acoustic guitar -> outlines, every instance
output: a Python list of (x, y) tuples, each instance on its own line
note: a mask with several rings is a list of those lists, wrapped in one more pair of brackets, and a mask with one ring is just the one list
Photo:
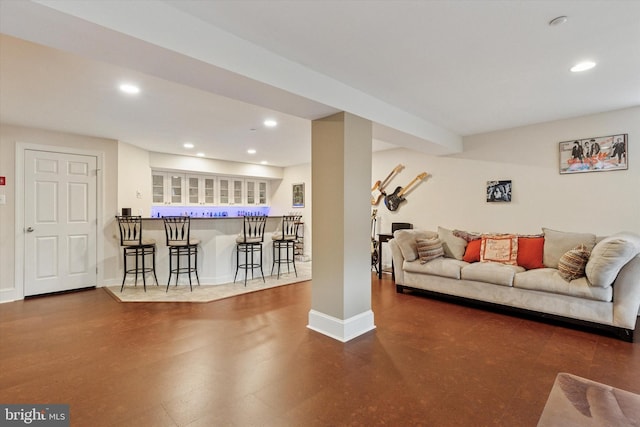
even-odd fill
[[(398, 164), (382, 182), (379, 180), (374, 184), (371, 190), (372, 194), (371, 199), (371, 205), (374, 206), (378, 205), (380, 201), (384, 195), (384, 191), (393, 176), (401, 171), (405, 167), (401, 164)], [(377, 194), (374, 195), (374, 193), (377, 189)]]
[(406, 200), (403, 196), (409, 189), (412, 186), (418, 181), (425, 179), (428, 175), (425, 171), (414, 178), (407, 186), (403, 187), (397, 187), (393, 193), (388, 195), (385, 194), (385, 204), (390, 211), (394, 211), (398, 209), (399, 205)]

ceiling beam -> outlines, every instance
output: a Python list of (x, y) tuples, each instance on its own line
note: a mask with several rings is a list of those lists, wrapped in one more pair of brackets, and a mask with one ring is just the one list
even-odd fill
[[(112, 62), (116, 59), (122, 65), (177, 82), (312, 120), (339, 111), (346, 111), (374, 122), (374, 138), (397, 145), (435, 154), (448, 154), (462, 151), (462, 137), (452, 132), (338, 81), (240, 38), (181, 11), (163, 2), (93, 2), (58, 0), (37, 0), (29, 6), (23, 4), (23, 9), (30, 8), (32, 16), (37, 6), (41, 15), (47, 8), (69, 21), (55, 31), (56, 48), (92, 56), (96, 59)], [(4, 18), (2, 23), (3, 32), (10, 27), (23, 35), (12, 34), (25, 39), (25, 32), (31, 41), (51, 45), (51, 33), (35, 27), (33, 19), (26, 23)], [(82, 28), (80, 36), (93, 42), (83, 44), (80, 38), (63, 34)], [(53, 19), (43, 19), (43, 24), (52, 25)], [(124, 45), (129, 53), (121, 54)], [(96, 43), (100, 43), (101, 49), (96, 49)]]

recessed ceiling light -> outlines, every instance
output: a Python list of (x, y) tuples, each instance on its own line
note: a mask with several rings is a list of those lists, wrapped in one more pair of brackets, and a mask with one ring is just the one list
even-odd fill
[(577, 64), (573, 66), (570, 70), (570, 71), (575, 72), (580, 72), (588, 70), (593, 68), (596, 66), (596, 62), (586, 61)]
[(129, 94), (137, 94), (140, 92), (140, 88), (138, 86), (131, 84), (120, 84), (119, 89), (123, 92)]
[(277, 126), (277, 122), (276, 121), (271, 119), (268, 119), (263, 122), (263, 124), (267, 127), (273, 127)]
[(189, 142), (183, 144), (183, 147), (189, 149), (194, 148), (194, 144)]
[(256, 150), (254, 149), (248, 149), (247, 152), (249, 154), (255, 154), (256, 152)]
[(556, 26), (561, 25), (567, 22), (568, 19), (567, 16), (559, 16), (549, 21), (548, 25), (552, 26)]
[(200, 152), (199, 152), (195, 155), (199, 157), (204, 157), (205, 155), (204, 153)]

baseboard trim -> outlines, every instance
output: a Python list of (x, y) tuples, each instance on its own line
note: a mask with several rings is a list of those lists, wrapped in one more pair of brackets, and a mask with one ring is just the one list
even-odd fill
[(344, 320), (333, 317), (315, 310), (311, 309), (309, 313), (309, 321), (308, 328), (342, 342), (346, 342), (359, 336), (376, 328), (374, 321), (374, 316), (373, 311), (369, 310)]

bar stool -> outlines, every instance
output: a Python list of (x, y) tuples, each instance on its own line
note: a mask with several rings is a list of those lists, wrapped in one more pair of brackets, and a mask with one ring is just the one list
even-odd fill
[[(272, 275), (276, 264), (278, 265), (277, 278), (279, 279), (281, 264), (285, 263), (287, 266), (288, 272), (290, 272), (289, 264), (293, 264), (295, 274), (297, 278), (297, 272), (295, 264), (295, 255), (294, 253), (295, 243), (297, 239), (298, 229), (302, 215), (288, 215), (282, 217), (282, 229), (272, 235), (273, 245), (273, 261), (271, 273)], [(282, 251), (284, 251), (284, 259), (283, 257)]]
[[(154, 239), (142, 239), (142, 220), (141, 216), (115, 216), (118, 222), (120, 234), (120, 244), (123, 248), (124, 273), (121, 288), (122, 293), (124, 286), (127, 274), (135, 274), (135, 284), (137, 287), (138, 274), (142, 275), (144, 292), (146, 292), (146, 274), (152, 272), (157, 286), (158, 282), (155, 270), (155, 263), (156, 243)], [(127, 268), (127, 258), (133, 258), (135, 263), (133, 268)], [(150, 267), (145, 266), (145, 258), (150, 255), (152, 258), (152, 263)]]
[[(168, 292), (172, 274), (176, 274), (176, 287), (178, 283), (179, 274), (184, 273), (188, 274), (190, 289), (192, 292), (192, 284), (191, 273), (195, 273), (198, 285), (200, 285), (197, 269), (197, 264), (198, 246), (201, 240), (190, 238), (190, 217), (184, 216), (167, 216), (163, 217), (166, 236), (166, 243), (169, 250), (169, 270), (170, 272), (166, 291)], [(187, 267), (181, 267), (181, 257), (187, 257)], [(174, 260), (176, 264), (175, 269), (173, 265)]]
[[(251, 269), (253, 280), (253, 269), (260, 268), (264, 283), (265, 281), (262, 264), (263, 258), (263, 250), (264, 233), (266, 222), (266, 216), (245, 216), (243, 223), (243, 231), (236, 239), (236, 271), (234, 277), (235, 284), (239, 268), (244, 269), (245, 276), (244, 283), (246, 287), (247, 281), (248, 270)], [(240, 253), (244, 253), (244, 263), (240, 263)], [(255, 260), (256, 252), (259, 256), (259, 264)]]

